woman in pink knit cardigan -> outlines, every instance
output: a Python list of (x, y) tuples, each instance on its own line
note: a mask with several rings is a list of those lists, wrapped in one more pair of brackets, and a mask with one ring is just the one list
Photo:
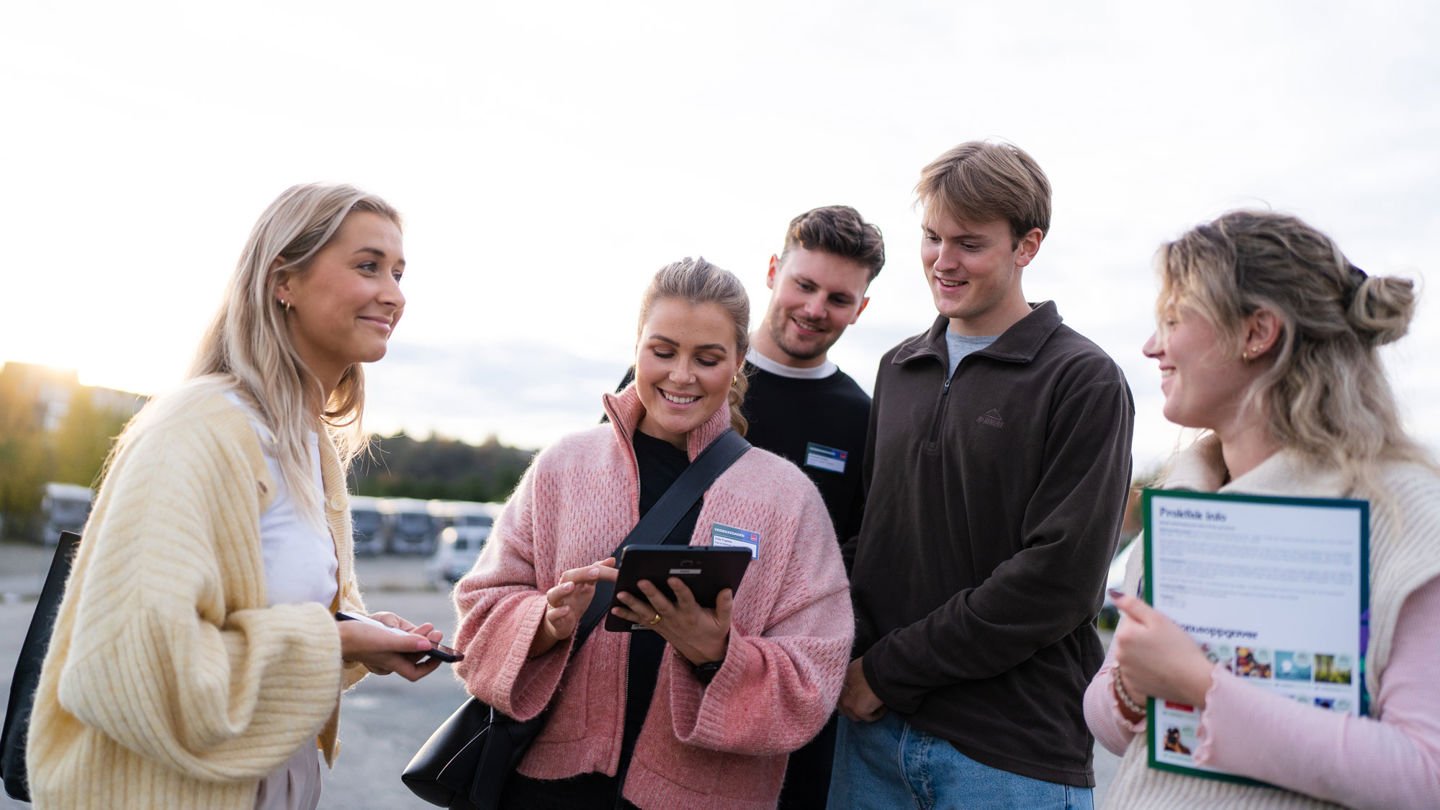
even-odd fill
[(655, 630), (616, 634), (599, 628), (573, 656), (573, 634), (600, 580), (615, 580), (613, 549), (695, 456), (728, 429), (745, 430), (739, 407), (746, 382), (741, 370), (748, 344), (748, 300), (738, 278), (702, 260), (685, 260), (660, 269), (645, 294), (641, 311), (634, 384), (603, 401), (611, 422), (564, 438), (538, 455), (512, 496), (475, 568), (454, 590), (460, 621), (456, 642), (467, 654), (456, 670), (472, 694), (515, 718), (528, 719), (550, 708), (547, 724), (507, 783), (503, 807), (637, 807), (760, 808), (776, 805), (788, 754), (817, 734), (836, 704), (852, 641), (853, 623), (846, 579), (825, 506), (810, 480), (788, 461), (753, 447), (715, 481), (667, 540), (708, 546), (717, 526), (758, 533), (758, 550), (736, 595), (723, 591), (713, 609), (700, 608), (681, 584), (672, 603), (642, 582), (643, 599), (624, 594), (617, 615)]
[[(1272, 495), (1369, 498), (1372, 503), (1369, 635), (1364, 670), (1373, 708), (1365, 718), (1332, 712), (1259, 687), (1213, 663), (1178, 625), (1131, 594), (1116, 598), (1123, 615), (1106, 660), (1084, 697), (1086, 717), (1099, 742), (1124, 758), (1107, 793), (1107, 806), (1127, 808), (1299, 808), (1344, 806), (1393, 809), (1440, 807), (1440, 637), (1433, 631), (1440, 618), (1440, 476), (1428, 454), (1404, 433), (1376, 348), (1405, 334), (1414, 309), (1414, 290), (1408, 279), (1369, 276), (1350, 263), (1329, 238), (1292, 216), (1237, 210), (1196, 228), (1160, 249), (1160, 326), (1143, 351), (1158, 362), (1167, 420), (1210, 432), (1174, 459), (1165, 487)], [(1275, 785), (1280, 789), (1177, 775), (1146, 767), (1146, 697), (1193, 706), (1199, 710), (1194, 761)], [(1135, 594), (1143, 563), (1133, 554), (1124, 592)]]

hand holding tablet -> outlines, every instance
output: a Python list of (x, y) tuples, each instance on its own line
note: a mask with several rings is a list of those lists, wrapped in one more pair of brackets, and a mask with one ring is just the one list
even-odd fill
[(627, 546), (622, 553), (615, 593), (605, 623), (606, 630), (621, 632), (653, 629), (663, 620), (658, 610), (647, 620), (629, 620), (615, 614), (615, 609), (633, 613), (620, 594), (628, 594), (643, 604), (651, 601), (639, 587), (639, 582), (648, 581), (665, 601), (672, 604), (677, 601), (676, 593), (669, 583), (671, 577), (678, 579), (691, 594), (701, 608), (715, 608), (718, 594), (727, 589), (733, 592), (738, 588), (752, 556), (747, 549), (731, 548), (652, 545)]

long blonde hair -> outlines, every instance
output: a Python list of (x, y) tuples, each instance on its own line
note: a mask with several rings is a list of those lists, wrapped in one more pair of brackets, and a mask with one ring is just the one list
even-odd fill
[(381, 198), (347, 185), (304, 184), (288, 188), (261, 215), (248, 238), (219, 309), (203, 337), (187, 377), (191, 379), (214, 376), (226, 382), (251, 404), (274, 438), (274, 449), (285, 483), (305, 513), (318, 514), (320, 510), (312, 489), (307, 434), (324, 427), (335, 443), (343, 470), (367, 446), (362, 424), (365, 391), (363, 370), (359, 364), (350, 365), (323, 405), (320, 426), (311, 415), (314, 401), (324, 396), (322, 384), (301, 359), (292, 342), (283, 307), (278, 303), (276, 288), (285, 278), (305, 274), (311, 259), (332, 240), (347, 216), (354, 211), (377, 213), (401, 227), (399, 213)]
[(744, 364), (749, 346), (749, 299), (742, 283), (731, 273), (708, 262), (702, 257), (692, 259), (688, 257), (660, 268), (644, 293), (637, 328), (637, 337), (648, 319), (655, 302), (664, 299), (681, 299), (692, 305), (716, 303), (731, 317), (734, 322), (738, 368), (727, 396), (733, 430), (743, 436), (748, 431), (748, 422), (740, 411), (748, 385)]
[(1271, 367), (1253, 385), (1244, 404), (1262, 406), (1272, 437), (1316, 466), (1340, 470), (1359, 490), (1375, 496), (1377, 466), (1384, 461), (1410, 461), (1434, 466), (1427, 452), (1403, 430), (1398, 407), (1376, 349), (1405, 335), (1416, 305), (1413, 281), (1391, 276), (1370, 276), (1351, 263), (1330, 238), (1297, 218), (1269, 211), (1233, 211), (1195, 228), (1159, 249), (1158, 261), (1162, 282), (1160, 307), (1187, 305), (1214, 326), (1225, 350), (1238, 359), (1243, 353), (1243, 320), (1262, 307), (1275, 312), (1282, 324)]

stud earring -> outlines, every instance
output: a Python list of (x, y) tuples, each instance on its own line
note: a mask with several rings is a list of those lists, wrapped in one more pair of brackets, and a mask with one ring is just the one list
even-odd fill
[(279, 299), (278, 302), (285, 310), (288, 314), (292, 308), (291, 303), (287, 300), (283, 299)]

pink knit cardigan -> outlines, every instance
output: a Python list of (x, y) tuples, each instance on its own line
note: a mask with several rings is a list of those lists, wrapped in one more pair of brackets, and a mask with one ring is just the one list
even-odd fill
[[(788, 755), (818, 733), (836, 705), (852, 643), (853, 621), (846, 579), (828, 514), (815, 487), (796, 466), (763, 450), (751, 449), (707, 490), (691, 545), (709, 545), (714, 522), (760, 533), (759, 551), (737, 591), (726, 661), (707, 688), (701, 685), (679, 654), (664, 654), (655, 693), (629, 768), (623, 795), (640, 807), (757, 808), (775, 806)], [(643, 410), (633, 386), (604, 400), (612, 423), (564, 438), (537, 456), (504, 510), (480, 560), (454, 591), (460, 620), (456, 640), (467, 656), (455, 669), (472, 695), (521, 720), (552, 707), (547, 724), (518, 768), (524, 776), (556, 780), (593, 771), (616, 774), (622, 738), (629, 635), (597, 629), (572, 662), (569, 642), (529, 661), (527, 654), (545, 611), (544, 591), (557, 583), (561, 572), (605, 558), (638, 521), (638, 472), (631, 441)], [(688, 453), (692, 459), (729, 426), (729, 408), (723, 408), (688, 436)]]

